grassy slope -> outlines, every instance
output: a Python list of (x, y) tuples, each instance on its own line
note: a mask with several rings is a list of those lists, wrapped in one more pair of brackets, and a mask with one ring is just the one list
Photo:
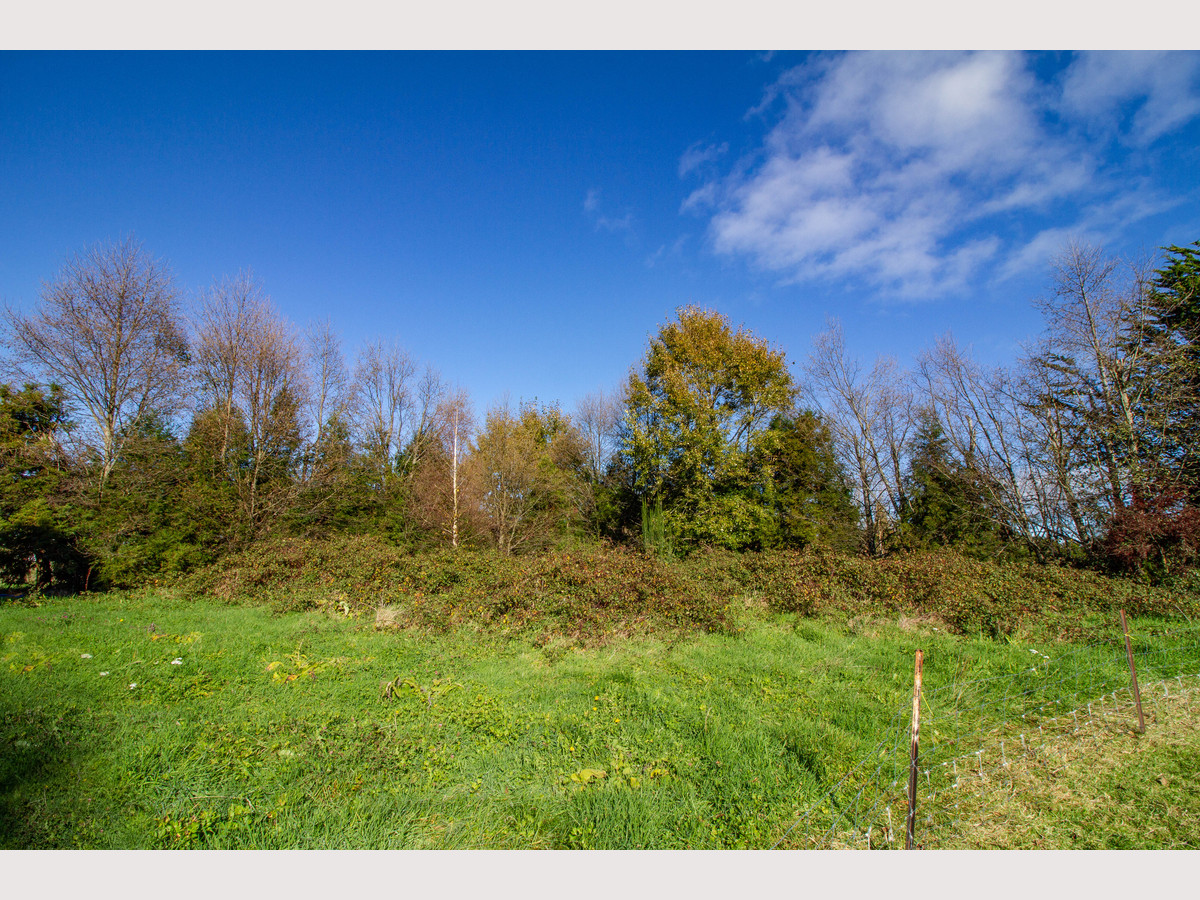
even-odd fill
[[(589, 649), (498, 637), (467, 624), (446, 632), (375, 632), (369, 619), (314, 612), (275, 614), (260, 606), (233, 606), (165, 594), (131, 593), (0, 608), (0, 847), (716, 848), (769, 846), (892, 728), (909, 695), (913, 649), (926, 649), (928, 685), (987, 673), (1009, 677), (1028, 663), (1026, 646), (880, 622), (855, 630), (792, 616), (739, 610), (735, 633), (632, 638)], [(1187, 780), (1199, 770), (1193, 741), (1160, 746), (1150, 767)], [(1172, 839), (1176, 845), (1200, 846), (1200, 826), (1193, 815)], [(380, 699), (382, 681), (394, 681), (393, 699)], [(787, 846), (805, 846), (802, 834), (793, 833)]]

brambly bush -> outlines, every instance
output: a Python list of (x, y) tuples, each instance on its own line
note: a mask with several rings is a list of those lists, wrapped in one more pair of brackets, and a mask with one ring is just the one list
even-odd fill
[(477, 550), (414, 551), (396, 547), (373, 536), (342, 536), (321, 540), (286, 539), (251, 547), (199, 572), (185, 583), (188, 590), (232, 602), (268, 603), (279, 612), (324, 609), (344, 616), (375, 617), (381, 626), (443, 631), (466, 625), (491, 633), (529, 636), (541, 644), (556, 639), (592, 645), (630, 634), (691, 630), (737, 632), (744, 616), (766, 611), (852, 623), (878, 619), (925, 618), (954, 633), (1001, 637), (1034, 627), (1049, 636), (1079, 637), (1123, 607), (1130, 615), (1193, 616), (1200, 614), (1200, 593), (1196, 585), (1152, 586), (1077, 569), (980, 561), (948, 551), (902, 554), (879, 560), (817, 552), (699, 553), (682, 560), (658, 558), (622, 548), (600, 546), (508, 557)]
[(677, 629), (723, 630), (732, 627), (727, 604), (702, 578), (679, 562), (652, 558), (627, 549), (602, 547), (518, 557), (473, 550), (415, 552), (395, 547), (371, 536), (340, 536), (324, 541), (283, 540), (235, 554), (194, 575), (185, 588), (230, 602), (267, 602), (281, 612), (324, 608), (347, 615), (377, 615), (383, 625), (444, 630), (467, 623), (511, 634), (560, 635), (588, 643), (626, 634)]
[(1034, 625), (1059, 637), (1080, 637), (1087, 633), (1088, 621), (1124, 609), (1132, 615), (1180, 616), (1193, 617), (1200, 613), (1200, 595), (1195, 586), (1152, 587), (1125, 579), (1106, 577), (1087, 570), (1028, 564), (986, 562), (945, 551), (904, 554), (878, 560), (837, 555), (781, 551), (740, 557), (711, 555), (703, 563), (714, 576), (731, 579), (748, 591), (756, 591), (772, 610), (851, 621), (866, 618), (909, 616), (938, 620), (952, 632), (1000, 637)]

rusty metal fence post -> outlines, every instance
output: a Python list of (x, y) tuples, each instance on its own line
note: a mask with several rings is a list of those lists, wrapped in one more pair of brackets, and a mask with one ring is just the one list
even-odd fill
[(918, 776), (919, 742), (919, 719), (923, 656), (923, 650), (917, 649), (915, 655), (914, 687), (911, 729), (910, 762), (908, 786), (908, 807), (906, 827), (906, 839), (905, 850), (914, 849), (917, 780)]
[(1145, 725), (1136, 671), (1128, 627), (1124, 610), (1120, 609), (1120, 616), (1121, 625), (1123, 630), (1128, 662), (1131, 674), (1132, 687), (1138, 718), (1137, 732), (1141, 734), (1145, 732)]

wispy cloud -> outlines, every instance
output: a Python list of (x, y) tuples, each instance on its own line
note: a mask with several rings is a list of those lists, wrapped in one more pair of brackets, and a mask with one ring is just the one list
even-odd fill
[(1050, 260), (1069, 242), (1073, 242), (1103, 246), (1119, 239), (1121, 228), (1129, 223), (1136, 222), (1179, 206), (1182, 201), (1178, 197), (1166, 195), (1140, 178), (1130, 182), (1129, 189), (1087, 206), (1086, 210), (1069, 225), (1047, 227), (1025, 241), (1014, 243), (997, 275), (1001, 278), (1008, 278), (1048, 266)]
[(627, 213), (623, 216), (619, 217), (600, 216), (596, 218), (595, 225), (596, 229), (610, 232), (627, 231), (632, 227), (633, 219), (632, 213)]
[(684, 246), (688, 240), (688, 235), (685, 234), (680, 236), (670, 245), (664, 244), (659, 246), (657, 250), (650, 254), (644, 259), (644, 263), (647, 268), (652, 268), (659, 262), (666, 257), (678, 257), (681, 253)]
[(1200, 54), (1160, 51), (1093, 51), (1080, 54), (1063, 79), (1061, 107), (1065, 114), (1120, 131), (1124, 138), (1136, 144), (1150, 143), (1200, 113)]
[[(1029, 265), (1063, 234), (1097, 230), (1087, 211), (1133, 191), (1117, 157), (1095, 141), (1095, 124), (1121, 107), (1125, 117), (1114, 125), (1123, 141), (1144, 144), (1200, 114), (1200, 54), (1080, 54), (1051, 82), (1035, 76), (1033, 56), (1007, 52), (937, 53), (824, 54), (783, 74), (750, 114), (773, 121), (758, 151), (733, 163), (727, 176), (710, 178), (690, 194), (682, 209), (709, 216), (709, 237), (717, 253), (740, 256), (787, 281), (854, 278), (899, 297), (925, 297), (943, 294), (979, 277), (981, 266), (1007, 275)], [(711, 146), (694, 144), (679, 162), (681, 177), (715, 161)]]
[(708, 164), (718, 159), (728, 151), (728, 143), (723, 143), (719, 145), (697, 142), (688, 148), (682, 156), (679, 163), (679, 177), (685, 177)]
[(621, 216), (613, 216), (604, 214), (601, 210), (601, 192), (599, 188), (590, 188), (586, 194), (583, 205), (584, 210), (592, 220), (595, 230), (608, 232), (629, 231), (632, 227), (634, 218), (632, 212), (627, 212)]

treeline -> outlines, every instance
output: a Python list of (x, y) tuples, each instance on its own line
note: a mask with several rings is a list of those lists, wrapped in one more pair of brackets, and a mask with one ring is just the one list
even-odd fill
[(572, 410), (534, 402), (475, 412), (469, 397), (395, 343), (369, 342), (348, 361), (328, 321), (301, 331), (280, 315), (252, 274), (226, 278), (186, 305), (167, 268), (130, 239), (76, 256), (45, 289), (34, 312), (4, 309), (5, 377), (0, 396), (0, 581), (66, 589), (132, 584), (192, 570), (273, 537), (372, 534), (406, 547), (490, 547), (506, 555), (608, 540), (677, 556), (708, 546), (738, 551), (812, 547), (876, 556), (923, 547), (956, 547), (971, 555), (1089, 563), (1161, 580), (1195, 564), (1200, 540), (1200, 476), (1195, 452), (1200, 376), (1199, 244), (1168, 248), (1159, 268), (1129, 268), (1093, 249), (1072, 246), (1059, 259), (1042, 337), (1012, 367), (984, 368), (947, 335), (906, 372), (885, 358), (868, 370), (848, 355), (836, 323), (817, 337), (798, 380), (780, 349), (709, 311), (685, 307), (651, 339), (646, 355), (619, 390), (585, 396)]

